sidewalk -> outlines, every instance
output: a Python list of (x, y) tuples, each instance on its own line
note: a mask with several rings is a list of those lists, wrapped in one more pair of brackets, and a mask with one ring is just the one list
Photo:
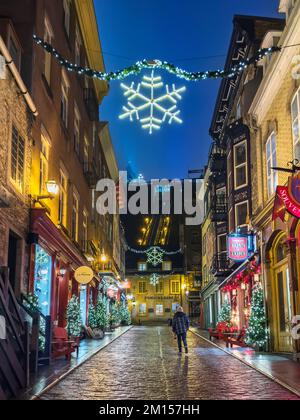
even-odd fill
[(293, 392), (300, 397), (300, 363), (293, 361), (288, 355), (264, 353), (259, 353), (250, 348), (244, 348), (234, 347), (233, 349), (227, 348), (224, 341), (213, 339), (213, 342), (209, 341), (209, 332), (193, 327), (191, 331), (205, 340), (210, 342), (210, 343), (251, 367)]
[(33, 380), (30, 388), (23, 393), (20, 398), (22, 400), (30, 400), (35, 399), (48, 388), (50, 388), (88, 360), (132, 328), (132, 326), (127, 327), (121, 327), (110, 333), (106, 333), (104, 339), (100, 340), (83, 340), (80, 345), (79, 353), (79, 357), (77, 358), (73, 356), (71, 362), (68, 362), (63, 358), (53, 361), (50, 366), (41, 367), (37, 375)]

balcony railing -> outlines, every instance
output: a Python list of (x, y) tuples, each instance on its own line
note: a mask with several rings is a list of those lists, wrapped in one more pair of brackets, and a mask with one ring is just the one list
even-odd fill
[(213, 260), (212, 269), (212, 271), (211, 269), (213, 275), (223, 275), (231, 270), (230, 263), (230, 261), (227, 255), (227, 253), (219, 253), (221, 254), (216, 254)]
[(97, 167), (96, 163), (93, 161), (89, 162), (83, 162), (83, 168), (84, 174), (88, 183), (90, 187), (91, 188), (95, 188), (98, 181), (99, 181), (100, 177), (100, 172)]
[(84, 99), (89, 117), (91, 121), (99, 121), (99, 107), (95, 91), (91, 88), (85, 88), (84, 91)]
[(222, 195), (223, 196), (217, 196), (213, 202), (212, 205), (211, 210), (212, 208), (211, 214), (211, 218), (213, 222), (226, 222), (228, 218), (228, 213), (227, 215), (228, 207), (228, 203), (226, 197)]

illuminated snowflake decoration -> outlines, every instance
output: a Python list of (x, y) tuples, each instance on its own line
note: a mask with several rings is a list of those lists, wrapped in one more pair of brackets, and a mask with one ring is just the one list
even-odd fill
[(150, 284), (153, 286), (155, 286), (159, 284), (159, 282), (160, 276), (157, 274), (152, 274), (150, 278)]
[[(166, 93), (156, 98), (156, 91), (164, 87), (161, 76), (156, 77), (153, 70), (150, 76), (144, 76), (142, 82), (140, 83), (136, 87), (134, 82), (129, 86), (123, 83), (121, 85), (125, 92), (124, 96), (128, 98), (127, 106), (122, 107), (124, 112), (119, 118), (124, 119), (129, 118), (132, 123), (135, 119), (140, 122), (143, 129), (148, 130), (150, 135), (153, 134), (154, 130), (159, 130), (165, 122), (182, 124), (183, 122), (180, 117), (180, 110), (177, 109), (177, 104), (182, 98), (181, 93), (186, 91), (186, 87), (178, 88), (173, 84), (172, 88), (166, 85)], [(150, 95), (147, 96), (141, 92), (143, 88), (150, 90)], [(141, 117), (141, 114), (145, 111), (149, 111), (148, 117)], [(171, 106), (167, 105), (163, 106), (162, 102), (169, 102)]]
[(155, 267), (162, 263), (163, 261), (164, 253), (160, 248), (156, 247), (153, 247), (146, 251), (147, 259), (147, 263), (149, 263), (153, 265)]

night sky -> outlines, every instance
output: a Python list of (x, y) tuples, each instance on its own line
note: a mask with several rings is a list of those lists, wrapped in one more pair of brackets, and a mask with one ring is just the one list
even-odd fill
[[(211, 70), (223, 67), (232, 31), (232, 19), (234, 14), (242, 14), (273, 17), (282, 17), (277, 14), (279, 0), (216, 0), (212, 1), (196, 0), (95, 0), (101, 39), (107, 71), (118, 70), (144, 58), (151, 59), (156, 58), (169, 61), (190, 71)], [(105, 99), (101, 109), (101, 120), (108, 120), (120, 168), (125, 169), (129, 161), (137, 173), (142, 173), (146, 179), (155, 178), (185, 178), (189, 169), (197, 169), (203, 167), (206, 163), (211, 140), (208, 133), (220, 81), (187, 82), (170, 75), (163, 71), (158, 72), (168, 84), (176, 83), (177, 87), (186, 86), (188, 91), (183, 94), (183, 100), (179, 104), (184, 125), (164, 125), (161, 130), (151, 135), (142, 129), (139, 123), (131, 123), (127, 120), (120, 121), (118, 117), (126, 103), (119, 81), (111, 82), (109, 96)], [(133, 81), (138, 82), (142, 76), (127, 79), (126, 83)]]

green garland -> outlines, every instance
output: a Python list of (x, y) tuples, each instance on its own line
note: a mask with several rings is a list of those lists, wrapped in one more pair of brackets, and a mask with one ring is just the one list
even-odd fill
[(242, 72), (250, 65), (258, 62), (265, 57), (273, 54), (273, 53), (281, 51), (281, 47), (274, 47), (265, 49), (261, 49), (251, 58), (241, 61), (235, 66), (228, 70), (201, 71), (199, 72), (189, 72), (174, 65), (166, 61), (156, 60), (146, 60), (139, 61), (129, 67), (113, 72), (106, 73), (83, 67), (72, 63), (67, 60), (50, 44), (46, 42), (41, 38), (33, 34), (33, 38), (36, 43), (41, 46), (49, 53), (64, 67), (69, 71), (78, 73), (78, 74), (108, 82), (115, 80), (123, 80), (130, 76), (139, 74), (145, 69), (162, 69), (176, 76), (176, 77), (195, 82), (209, 79), (226, 78), (230, 78)]

